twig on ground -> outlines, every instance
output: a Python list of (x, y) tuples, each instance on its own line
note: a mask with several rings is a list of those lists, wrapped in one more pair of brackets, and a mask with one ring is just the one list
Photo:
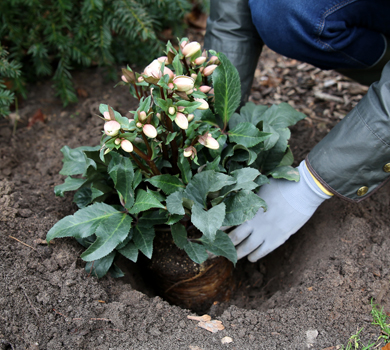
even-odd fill
[(33, 247), (25, 243), (14, 237), (9, 235), (9, 237), (28, 247), (36, 251), (38, 250)]

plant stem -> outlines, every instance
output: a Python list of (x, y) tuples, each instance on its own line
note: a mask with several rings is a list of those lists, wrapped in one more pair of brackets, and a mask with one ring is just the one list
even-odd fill
[(142, 134), (142, 139), (143, 137), (144, 142), (146, 145), (148, 153), (147, 155), (150, 160), (151, 158), (153, 153), (148, 141), (145, 134), (143, 133), (145, 132), (140, 133)]
[(138, 167), (144, 171), (149, 174), (151, 174), (149, 170), (150, 169), (147, 169), (137, 157), (132, 153), (130, 153), (130, 155), (135, 162), (137, 163)]
[(184, 64), (186, 68), (188, 74), (190, 71), (190, 70), (187, 62), (185, 56), (182, 60), (182, 61)]
[(135, 90), (138, 100), (142, 99), (141, 98), (138, 91), (137, 85), (135, 83), (133, 84), (135, 89)]
[(137, 147), (133, 144), (133, 151), (140, 157), (145, 160), (151, 169), (153, 174), (156, 175), (161, 175), (161, 173), (154, 162), (154, 161), (150, 160), (152, 159), (146, 155)]

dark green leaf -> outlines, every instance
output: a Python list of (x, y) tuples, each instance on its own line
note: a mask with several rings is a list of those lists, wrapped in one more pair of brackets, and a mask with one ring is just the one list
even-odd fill
[(252, 219), (260, 208), (266, 209), (266, 202), (257, 195), (252, 192), (248, 191), (241, 191), (236, 194), (225, 199), (224, 202), (226, 205), (226, 216), (222, 226), (234, 226), (239, 225), (248, 220)]
[(152, 255), (153, 251), (153, 241), (155, 236), (155, 232), (153, 227), (147, 227), (139, 225), (134, 226), (133, 236), (133, 240), (135, 245), (144, 255), (150, 259)]
[(218, 56), (221, 63), (214, 71), (212, 75), (213, 85), (214, 86), (215, 106), (216, 112), (220, 115), (223, 121), (225, 127), (228, 123), (230, 118), (240, 104), (241, 96), (241, 88), (239, 75), (237, 70), (223, 53), (219, 53)]
[(134, 243), (133, 242), (129, 242), (126, 246), (120, 249), (118, 249), (118, 252), (130, 260), (134, 262), (136, 262), (138, 258), (138, 249)]
[(171, 214), (166, 222), (167, 225), (171, 225), (175, 224), (181, 220), (184, 216), (183, 215), (173, 214), (172, 216)]
[(171, 226), (171, 233), (174, 241), (177, 246), (181, 249), (185, 248), (184, 247), (187, 243), (188, 242), (187, 237), (187, 233), (185, 227), (181, 224), (178, 223)]
[(180, 155), (178, 164), (177, 164), (180, 170), (182, 177), (182, 179), (186, 185), (192, 178), (192, 173), (190, 165), (188, 159), (186, 158), (182, 155)]
[(225, 217), (225, 211), (226, 207), (224, 203), (217, 205), (206, 211), (204, 210), (202, 206), (195, 202), (192, 208), (191, 221), (194, 226), (198, 228), (210, 241), (214, 241), (217, 230), (221, 227)]
[(268, 108), (267, 106), (261, 105), (256, 105), (252, 102), (247, 102), (240, 110), (240, 114), (236, 113), (234, 113), (229, 122), (229, 128), (232, 129), (238, 125), (240, 123), (244, 122), (248, 122), (256, 126), (258, 126), (257, 124), (262, 120), (261, 116)]
[(236, 249), (233, 243), (229, 237), (225, 232), (218, 230), (216, 234), (215, 240), (211, 243), (207, 241), (203, 241), (204, 247), (205, 245), (206, 250), (218, 256), (223, 256), (230, 260), (234, 265), (237, 263), (237, 254)]
[(100, 146), (92, 147), (84, 146), (73, 149), (69, 148), (68, 146), (64, 146), (61, 150), (63, 154), (63, 166), (59, 174), (66, 175), (72, 175), (85, 174), (88, 167), (93, 166), (96, 170), (96, 163), (85, 155), (84, 151), (95, 151), (101, 148)]
[(73, 191), (78, 189), (88, 180), (84, 179), (74, 178), (68, 176), (65, 180), (63, 184), (55, 186), (54, 191), (56, 196), (64, 197), (64, 192), (69, 191)]
[(113, 216), (117, 217), (122, 215), (122, 213), (118, 211), (111, 206), (103, 203), (95, 203), (95, 204), (79, 210), (73, 215), (67, 216), (56, 223), (49, 231), (46, 238), (48, 242), (55, 238), (70, 237), (70, 236), (84, 238), (94, 234), (101, 222)]
[(168, 174), (165, 174), (161, 175), (154, 176), (151, 178), (144, 181), (146, 181), (150, 183), (156, 187), (161, 189), (164, 193), (168, 195), (173, 193), (177, 191), (182, 191), (185, 187), (183, 183), (176, 177)]
[(265, 140), (264, 143), (264, 149), (267, 150), (268, 150), (275, 146), (275, 145), (279, 139), (280, 136), (278, 132), (270, 125), (266, 122), (264, 122), (263, 125), (263, 131), (270, 134), (270, 137)]
[(281, 178), (292, 181), (298, 182), (300, 178), (299, 172), (297, 169), (290, 166), (281, 166), (276, 168), (269, 174), (274, 178)]
[(185, 211), (183, 205), (183, 193), (181, 192), (175, 192), (167, 197), (166, 202), (167, 209), (170, 214), (184, 215)]
[(73, 201), (79, 208), (83, 208), (92, 203), (93, 200), (105, 194), (101, 191), (93, 187), (83, 187), (75, 193), (73, 200)]
[(115, 250), (109, 254), (101, 259), (90, 262), (87, 262), (86, 266), (85, 267), (85, 271), (89, 274), (98, 278), (101, 278), (107, 274), (112, 265), (116, 254)]
[(229, 193), (234, 191), (238, 191), (243, 189), (246, 190), (252, 190), (259, 186), (254, 181), (260, 174), (259, 170), (252, 168), (245, 168), (237, 170), (233, 171), (229, 174), (237, 181), (234, 185), (227, 186), (222, 189), (220, 193), (221, 196), (224, 196)]
[(262, 165), (262, 172), (267, 174), (278, 166), (282, 160), (286, 152), (288, 145), (288, 141), (291, 135), (290, 131), (287, 127), (286, 129), (282, 129), (278, 130), (280, 136), (277, 142), (273, 148), (267, 152)]
[(166, 221), (168, 217), (168, 215), (167, 211), (163, 210), (149, 210), (151, 211), (144, 212), (142, 216), (139, 220), (139, 224), (142, 226), (148, 227), (152, 227), (158, 225), (164, 224)]
[(306, 117), (304, 114), (297, 111), (291, 106), (284, 102), (278, 105), (273, 105), (261, 115), (261, 120), (267, 123), (277, 130), (279, 129), (283, 129), (296, 124), (300, 120), (304, 119)]
[(107, 255), (111, 252), (121, 243), (122, 243), (129, 233), (131, 227), (132, 219), (130, 216), (125, 213), (121, 214), (121, 216), (117, 215), (106, 219), (102, 221), (95, 232), (96, 236), (96, 240), (80, 257), (85, 261), (91, 261), (100, 259)]
[(132, 214), (136, 214), (147, 210), (153, 208), (165, 208), (165, 206), (159, 201), (156, 198), (153, 194), (148, 193), (145, 191), (141, 189), (140, 188), (137, 192), (135, 203), (134, 205), (129, 212)]
[(258, 129), (251, 123), (246, 122), (239, 124), (228, 133), (230, 142), (234, 142), (249, 148), (254, 146), (268, 138), (270, 135), (267, 133), (262, 132)]
[(125, 205), (126, 209), (130, 209), (134, 203), (134, 193), (133, 186), (134, 172), (132, 163), (130, 159), (122, 156), (116, 152), (112, 152), (112, 158), (109, 164), (108, 168), (108, 172), (110, 176), (113, 180), (116, 188), (123, 198)]
[(204, 246), (203, 245), (191, 242), (187, 242), (185, 246), (184, 245), (184, 249), (188, 255), (195, 263), (200, 264), (204, 262), (208, 257), (208, 255)]

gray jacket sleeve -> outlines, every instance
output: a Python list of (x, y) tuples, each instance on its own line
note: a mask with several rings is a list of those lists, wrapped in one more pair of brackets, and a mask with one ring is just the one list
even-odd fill
[(235, 0), (229, 1), (215, 0), (211, 0), (210, 5), (210, 15), (207, 22), (207, 26), (205, 38), (205, 48), (225, 53), (229, 59), (239, 72), (241, 82), (242, 102), (246, 101), (248, 98), (258, 60), (263, 44), (252, 22), (251, 14), (247, 0)]
[(390, 61), (384, 67), (380, 81), (372, 84), (367, 93), (354, 109), (340, 122), (336, 125), (326, 137), (313, 148), (306, 160), (308, 167), (316, 178), (331, 192), (349, 201), (358, 202), (368, 197), (390, 179)]

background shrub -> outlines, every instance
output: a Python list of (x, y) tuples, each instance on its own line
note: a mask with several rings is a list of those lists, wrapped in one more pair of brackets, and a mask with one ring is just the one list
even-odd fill
[[(65, 105), (77, 99), (70, 72), (73, 68), (97, 65), (106, 67), (109, 74), (115, 73), (114, 62), (143, 63), (153, 58), (165, 45), (159, 36), (164, 28), (171, 28), (174, 36), (180, 36), (184, 28), (183, 23), (184, 15), (191, 10), (191, 0), (22, 0), (0, 0), (0, 44), (9, 51), (9, 61), (5, 60), (6, 52), (2, 49), (1, 60), (8, 63), (14, 73), (6, 75), (0, 66), (0, 79), (9, 78), (14, 85), (16, 72), (21, 69), (23, 78), (30, 82), (45, 76), (52, 76), (55, 90)], [(7, 105), (12, 98), (12, 94), (0, 80), (0, 106)], [(0, 114), (5, 114), (9, 110), (3, 109)]]

